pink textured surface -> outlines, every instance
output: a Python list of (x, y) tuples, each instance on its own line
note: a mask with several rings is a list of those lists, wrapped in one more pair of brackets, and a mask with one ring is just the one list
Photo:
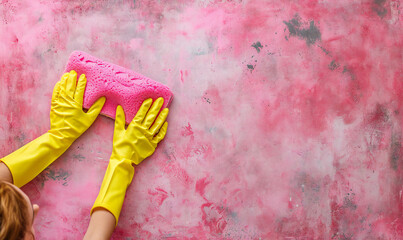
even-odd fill
[[(129, 69), (133, 69), (168, 86), (176, 95), (170, 107), (168, 133), (153, 155), (137, 166), (133, 181), (128, 190), (120, 220), (112, 239), (163, 239), (308, 240), (315, 239), (348, 240), (403, 239), (403, 156), (402, 3), (394, 0), (232, 0), (179, 0), (171, 1), (137, 0), (94, 1), (2, 0), (0, 7), (0, 155), (5, 155), (48, 130), (50, 102), (54, 84), (60, 79), (70, 52), (79, 49)], [(41, 208), (34, 223), (39, 240), (82, 239), (89, 221), (89, 213), (102, 181), (112, 149), (113, 120), (100, 116), (83, 136), (78, 139), (64, 155), (24, 189)]]
[(100, 114), (105, 115), (114, 119), (116, 112), (116, 106), (121, 105), (125, 112), (126, 122), (129, 123), (134, 117), (144, 100), (151, 98), (154, 100), (160, 97), (164, 98), (163, 108), (167, 107), (172, 100), (173, 96), (168, 87), (128, 69), (103, 61), (82, 51), (74, 51), (70, 56), (66, 67), (65, 72), (76, 70), (78, 78), (81, 74), (85, 74), (87, 78), (87, 84), (84, 96), (84, 100), (83, 107), (87, 109), (100, 97), (105, 96), (107, 100)]

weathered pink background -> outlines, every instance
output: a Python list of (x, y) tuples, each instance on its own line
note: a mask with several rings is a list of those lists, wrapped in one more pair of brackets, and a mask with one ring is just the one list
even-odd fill
[[(133, 182), (128, 191), (121, 218), (112, 239), (403, 239), (403, 172), (402, 127), (403, 101), (402, 56), (402, 4), (395, 0), (379, 0), (217, 1), (43, 1), (2, 1), (0, 7), (0, 155), (6, 155), (45, 132), (49, 126), (49, 113), (52, 88), (61, 76), (69, 54), (74, 50), (83, 50), (103, 59), (137, 71), (169, 86), (175, 94), (170, 113), (168, 135), (153, 156), (137, 167)], [(35, 223), (38, 239), (81, 239), (89, 221), (89, 212), (98, 192), (112, 150), (113, 120), (100, 116), (95, 123), (64, 155), (35, 180), (23, 189), (41, 209)]]

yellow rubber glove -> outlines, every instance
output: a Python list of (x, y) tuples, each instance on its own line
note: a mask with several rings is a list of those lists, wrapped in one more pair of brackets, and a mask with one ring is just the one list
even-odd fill
[(113, 150), (101, 187), (99, 194), (91, 210), (91, 214), (98, 208), (104, 208), (111, 212), (114, 216), (117, 224), (127, 188), (131, 182), (134, 174), (134, 168), (132, 164), (138, 164), (147, 157), (153, 154), (157, 145), (166, 135), (168, 123), (165, 121), (169, 112), (168, 108), (163, 109), (160, 114), (159, 113), (164, 101), (163, 98), (158, 98), (152, 105), (152, 99), (145, 100), (134, 118), (126, 130), (125, 127), (125, 115), (122, 107), (118, 105), (116, 113), (115, 126), (113, 141)]
[(86, 113), (82, 110), (83, 97), (86, 84), (86, 79), (85, 75), (81, 75), (77, 84), (77, 73), (73, 70), (69, 73), (65, 73), (62, 77), (60, 81), (56, 83), (53, 93), (51, 102), (50, 121), (50, 130), (46, 133), (5, 157), (0, 160), (6, 164), (12, 174), (14, 184), (19, 187), (23, 186), (35, 177), (66, 151), (71, 144), (83, 133), (89, 128), (99, 114), (105, 102), (105, 97), (98, 99)]

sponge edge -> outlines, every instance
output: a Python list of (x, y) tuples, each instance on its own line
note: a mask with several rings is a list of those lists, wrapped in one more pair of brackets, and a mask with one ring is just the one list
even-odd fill
[(87, 83), (84, 95), (83, 107), (88, 110), (96, 100), (104, 95), (107, 98), (101, 114), (114, 119), (117, 106), (121, 105), (125, 111), (126, 123), (129, 124), (136, 114), (143, 101), (149, 98), (155, 100), (160, 97), (164, 97), (164, 102), (162, 109), (168, 107), (173, 98), (173, 94), (167, 86), (150, 79), (133, 71), (114, 64), (103, 61), (84, 52), (80, 51), (74, 51), (70, 56), (64, 72), (75, 70), (78, 76), (85, 74), (87, 79)]

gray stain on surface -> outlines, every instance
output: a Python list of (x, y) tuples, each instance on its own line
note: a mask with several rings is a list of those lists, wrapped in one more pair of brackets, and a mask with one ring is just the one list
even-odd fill
[(323, 52), (325, 52), (326, 56), (327, 55), (331, 52), (329, 51), (323, 47), (321, 46), (319, 46)]
[(351, 71), (353, 70), (351, 70), (346, 66), (344, 66), (343, 69), (342, 73), (348, 74), (350, 76), (351, 80), (355, 80), (356, 79), (355, 74)]
[(393, 133), (391, 137), (391, 145), (390, 164), (392, 168), (392, 169), (397, 170), (398, 168), (401, 157), (401, 146), (402, 148), (401, 141), (401, 137), (399, 134), (395, 133)]
[[(343, 207), (344, 207), (351, 210), (356, 210), (357, 208), (357, 206), (354, 201), (353, 196), (348, 196), (344, 197)], [(351, 195), (355, 195), (354, 193)]]
[(289, 31), (291, 37), (292, 36), (296, 36), (306, 41), (307, 45), (311, 45), (315, 43), (317, 41), (321, 40), (321, 34), (317, 26), (316, 27), (314, 21), (310, 21), (309, 27), (307, 28), (303, 28), (300, 19), (298, 15), (297, 14), (294, 18), (287, 22), (288, 21), (283, 21), (286, 25)]
[(387, 0), (374, 0), (373, 11), (375, 11), (379, 17), (383, 18), (387, 14), (387, 10), (384, 5), (386, 1)]
[(211, 104), (211, 102), (209, 98), (205, 97), (202, 98), (208, 103)]
[(43, 180), (42, 184), (44, 184), (44, 182), (50, 180), (50, 179), (54, 181), (62, 181), (64, 186), (66, 186), (68, 181), (68, 178), (71, 174), (67, 171), (63, 169), (54, 170), (50, 168), (48, 168), (44, 170), (43, 175)]
[(81, 161), (85, 159), (85, 157), (81, 154), (73, 154), (73, 158), (79, 160), (77, 161)]
[(253, 47), (257, 50), (258, 54), (263, 47), (262, 44), (258, 41), (257, 42), (252, 44), (251, 46)]
[(329, 64), (328, 68), (329, 66), (329, 69), (333, 71), (334, 70), (339, 68), (340, 66), (341, 65), (334, 60), (331, 60), (333, 61)]
[(26, 136), (22, 131), (20, 134), (15, 136), (14, 139), (19, 142), (19, 143), (21, 146), (24, 145), (26, 137)]

